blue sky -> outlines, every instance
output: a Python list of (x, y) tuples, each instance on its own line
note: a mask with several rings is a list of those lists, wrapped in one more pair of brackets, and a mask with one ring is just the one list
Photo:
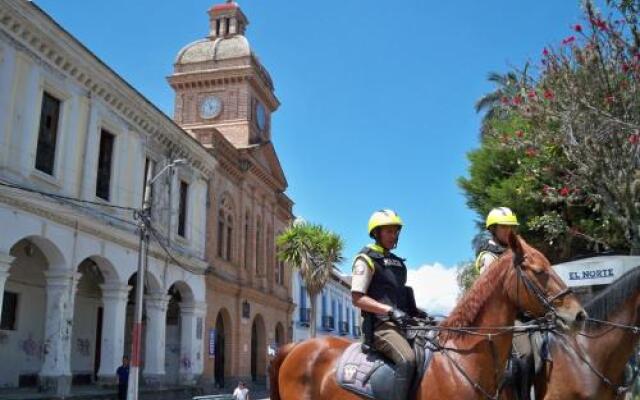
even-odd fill
[[(448, 266), (473, 257), (470, 241), (475, 232), (476, 215), (468, 209), (455, 179), (467, 172), (466, 152), (478, 146), (479, 116), (474, 113), (473, 102), (492, 87), (485, 81), (488, 71), (502, 71), (531, 59), (537, 60), (545, 45), (558, 43), (570, 33), (570, 25), (579, 22), (580, 8), (578, 0), (507, 1), (503, 0), (441, 2), (420, 0), (389, 1), (351, 0), (328, 2), (269, 0), (246, 0), (239, 2), (251, 23), (246, 34), (253, 48), (272, 75), (282, 105), (273, 118), (273, 139), (289, 182), (288, 193), (296, 203), (295, 213), (310, 221), (321, 223), (345, 237), (347, 259), (368, 241), (365, 224), (372, 210), (391, 207), (401, 214), (406, 224), (398, 251), (414, 267), (439, 263)], [(130, 0), (89, 1), (83, 0), (37, 0), (39, 5), (167, 114), (173, 114), (173, 92), (164, 79), (171, 73), (175, 55), (185, 44), (203, 37), (208, 33), (207, 9), (214, 3), (209, 0), (166, 1)]]

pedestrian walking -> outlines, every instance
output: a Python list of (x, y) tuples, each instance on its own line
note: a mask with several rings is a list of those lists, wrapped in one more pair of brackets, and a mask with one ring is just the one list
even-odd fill
[(249, 391), (244, 382), (240, 381), (237, 386), (233, 393), (233, 396), (234, 400), (250, 400)]
[(127, 396), (128, 383), (129, 375), (129, 360), (127, 356), (122, 357), (122, 366), (118, 367), (116, 372), (118, 379), (118, 400), (126, 400)]

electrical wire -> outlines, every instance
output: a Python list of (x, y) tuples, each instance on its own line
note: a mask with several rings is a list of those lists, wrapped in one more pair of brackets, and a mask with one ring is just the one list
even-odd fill
[(49, 197), (73, 202), (80, 203), (88, 204), (128, 211), (138, 211), (139, 209), (134, 208), (126, 206), (115, 205), (101, 202), (92, 201), (76, 198), (38, 190), (15, 184), (2, 179), (0, 179), (0, 186), (2, 186), (24, 191), (41, 195), (45, 197)]
[(192, 269), (187, 267), (175, 258), (171, 252), (164, 243), (166, 239), (152, 226), (150, 222), (147, 217), (145, 225), (155, 240), (166, 254), (172, 262), (181, 268), (193, 274), (200, 275), (204, 275), (204, 273), (195, 271)]

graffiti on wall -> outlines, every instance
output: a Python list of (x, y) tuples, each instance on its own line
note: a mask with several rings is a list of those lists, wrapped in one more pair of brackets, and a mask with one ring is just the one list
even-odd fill
[(185, 356), (184, 356), (180, 359), (180, 363), (183, 369), (186, 370), (190, 370), (192, 366), (192, 363), (189, 357)]
[(78, 338), (76, 341), (76, 345), (78, 353), (82, 356), (84, 357), (88, 357), (91, 355), (90, 352), (90, 341), (91, 340), (87, 339)]
[(25, 340), (19, 341), (19, 348), (26, 356), (31, 357), (41, 357), (43, 347), (41, 343), (33, 339), (33, 334), (30, 332)]

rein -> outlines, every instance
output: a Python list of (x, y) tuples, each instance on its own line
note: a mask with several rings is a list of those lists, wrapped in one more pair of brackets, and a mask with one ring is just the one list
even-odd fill
[(599, 370), (589, 361), (588, 357), (567, 338), (565, 334), (554, 332), (562, 339), (565, 345), (562, 347), (572, 350), (589, 369), (603, 382), (611, 389), (615, 392), (616, 398), (621, 396), (631, 389), (631, 387), (638, 376), (640, 369), (636, 368), (631, 378), (628, 383), (619, 385), (610, 380), (606, 375)]
[[(635, 368), (634, 372), (631, 378), (624, 384), (619, 385), (615, 383), (593, 365), (583, 353), (580, 349), (569, 340), (565, 334), (554, 332), (562, 339), (565, 344), (563, 347), (567, 348), (573, 351), (588, 368), (604, 383), (615, 392), (616, 398), (621, 396), (631, 389), (631, 387), (640, 373), (640, 368)], [(615, 329), (628, 330), (634, 335), (640, 335), (640, 326), (627, 325), (591, 318), (587, 318), (588, 321), (611, 327), (610, 329), (599, 335), (590, 335), (580, 332), (576, 334), (591, 339), (597, 338), (606, 334)]]

